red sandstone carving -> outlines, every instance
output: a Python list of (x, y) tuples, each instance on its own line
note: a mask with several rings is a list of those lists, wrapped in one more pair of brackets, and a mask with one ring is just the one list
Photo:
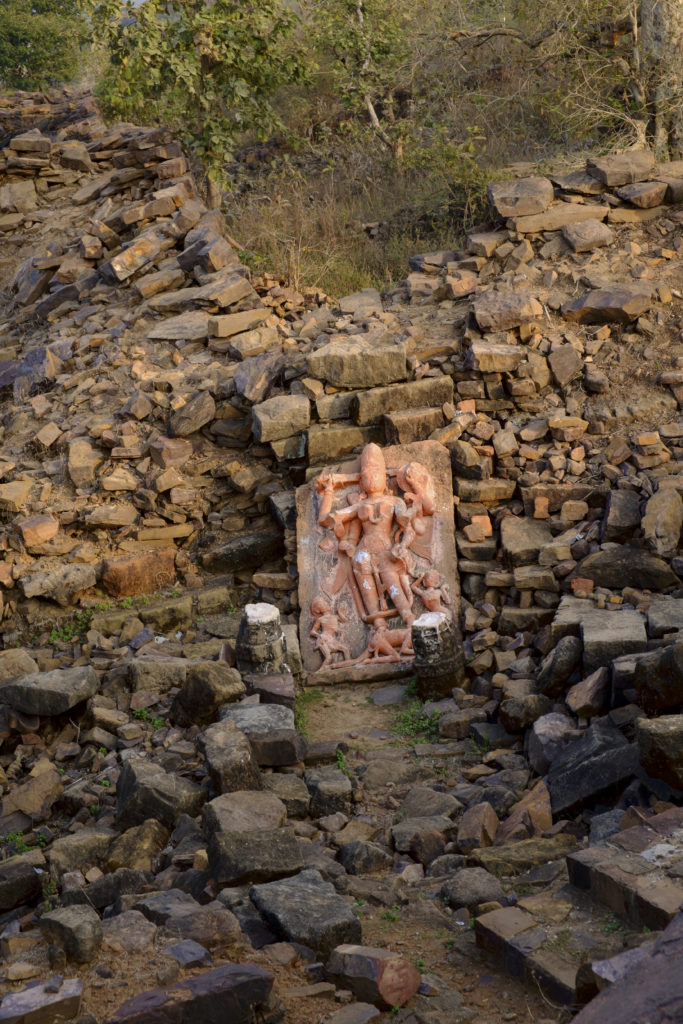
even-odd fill
[[(413, 658), (410, 624), (422, 610), (446, 611), (451, 602), (448, 587), (440, 573), (433, 568), (435, 553), (435, 491), (429, 471), (419, 462), (413, 460), (388, 471), (381, 448), (373, 443), (362, 449), (360, 473), (323, 473), (315, 483), (319, 504), (316, 523), (327, 532), (318, 546), (335, 560), (309, 605), (313, 646), (323, 657), (323, 669), (386, 661), (398, 661)], [(369, 626), (365, 649), (353, 659), (343, 637), (342, 625), (350, 620), (341, 607), (334, 611), (335, 603), (346, 589), (350, 592), (356, 619)], [(402, 626), (390, 629), (389, 619), (401, 619)], [(336, 497), (341, 489), (347, 489), (345, 497)]]

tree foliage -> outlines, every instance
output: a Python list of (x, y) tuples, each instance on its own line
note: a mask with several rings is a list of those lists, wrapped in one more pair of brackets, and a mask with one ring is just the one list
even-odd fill
[(0, 83), (6, 88), (38, 90), (72, 81), (80, 70), (81, 50), (85, 42), (87, 31), (85, 22), (79, 13), (78, 0), (34, 0), (28, 5), (25, 0), (0, 0)]
[(298, 19), (285, 0), (148, 0), (140, 6), (126, 0), (122, 18), (120, 0), (89, 0), (95, 37), (108, 55), (108, 64), (97, 90), (107, 113), (148, 123), (152, 121), (173, 125), (181, 132), (184, 141), (203, 161), (213, 179), (217, 180), (240, 132), (252, 128), (263, 138), (281, 123), (271, 99), (282, 84), (304, 79), (306, 68), (302, 58), (286, 45)]

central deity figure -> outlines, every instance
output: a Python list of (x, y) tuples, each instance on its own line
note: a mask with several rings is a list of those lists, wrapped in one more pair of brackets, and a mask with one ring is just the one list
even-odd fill
[[(425, 514), (416, 494), (409, 494), (410, 508), (404, 499), (392, 493), (387, 487), (387, 470), (382, 452), (377, 444), (369, 444), (362, 450), (360, 475), (323, 474), (315, 485), (322, 496), (318, 519), (320, 526), (332, 530), (337, 540), (339, 553), (348, 556), (356, 586), (352, 588), (358, 611), (364, 621), (373, 624), (377, 619), (399, 615), (407, 627), (414, 621), (410, 571), (415, 561), (410, 549), (416, 538), (414, 522), (417, 511)], [(335, 488), (359, 483), (363, 491), (347, 495), (348, 507), (333, 511)]]

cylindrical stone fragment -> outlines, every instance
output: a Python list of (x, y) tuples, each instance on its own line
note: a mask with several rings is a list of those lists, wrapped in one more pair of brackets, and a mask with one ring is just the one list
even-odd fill
[(412, 623), (412, 641), (415, 654), (414, 667), (418, 682), (418, 693), (421, 700), (438, 699), (451, 696), (452, 689), (463, 684), (465, 676), (465, 670), (461, 639), (452, 618), (443, 612), (426, 612)]
[(240, 624), (236, 646), (237, 667), (241, 672), (264, 673), (270, 674), (288, 671), (286, 659), (286, 644), (281, 624), (279, 610), (275, 606), (262, 602), (246, 605)]

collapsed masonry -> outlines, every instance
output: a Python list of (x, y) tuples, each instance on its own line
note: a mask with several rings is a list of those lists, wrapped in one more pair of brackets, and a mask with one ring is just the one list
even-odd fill
[[(414, 256), (407, 280), (384, 300), (370, 289), (336, 302), (313, 290), (301, 294), (240, 264), (220, 214), (204, 208), (178, 142), (163, 130), (105, 125), (89, 95), (15, 96), (1, 103), (0, 229), (6, 303), (0, 328), (2, 562), (2, 834), (42, 834), (45, 846), (0, 864), (4, 953), (17, 969), (5, 976), (0, 1019), (19, 1019), (33, 999), (75, 1017), (83, 992), (79, 979), (17, 991), (26, 949), (62, 948), (70, 961), (92, 962), (102, 948), (101, 910), (113, 905), (104, 938), (137, 955), (167, 934), (206, 946), (178, 953), (180, 964), (206, 969), (206, 948), (289, 940), (323, 957), (363, 936), (350, 902), (368, 893), (368, 876), (385, 871), (390, 902), (423, 892), (444, 897), (456, 921), (474, 914), (477, 941), (565, 1004), (584, 1002), (638, 961), (659, 963), (654, 944), (635, 945), (622, 965), (596, 963), (616, 950), (583, 931), (568, 951), (558, 936), (579, 914), (564, 880), (621, 915), (625, 929), (664, 929), (681, 904), (683, 626), (680, 537), (683, 520), (683, 319), (683, 164), (658, 166), (642, 151), (591, 160), (586, 169), (493, 185), (493, 222), (468, 237), (466, 249)], [(298, 661), (295, 488), (369, 443), (400, 445), (438, 440), (450, 453), (468, 683), (440, 705), (438, 754), (460, 765), (447, 794), (407, 765), (351, 756), (352, 781), (337, 767), (337, 746), (306, 745), (293, 716)], [(196, 1014), (203, 998), (225, 1007), (250, 990), (240, 1012), (277, 1020), (277, 1002), (261, 966), (246, 962), (241, 972), (215, 968), (204, 989), (181, 978), (159, 996)], [(410, 970), (393, 1003), (380, 993), (384, 967), (366, 950), (363, 970), (376, 981), (355, 987), (343, 951), (330, 960), (326, 984), (349, 989), (376, 1006), (399, 1005), (416, 991)], [(242, 642), (228, 607), (245, 599), (279, 608), (288, 658), (277, 627), (268, 644)], [(417, 1021), (468, 1019), (458, 994), (431, 980), (406, 1008)], [(41, 895), (36, 867), (50, 872), (63, 906), (36, 925), (31, 912)], [(403, 798), (404, 820), (387, 825), (386, 784)], [(495, 876), (531, 888), (515, 905)], [(137, 1004), (112, 1019), (143, 1021)], [(146, 719), (159, 714), (169, 725), (153, 733)]]

